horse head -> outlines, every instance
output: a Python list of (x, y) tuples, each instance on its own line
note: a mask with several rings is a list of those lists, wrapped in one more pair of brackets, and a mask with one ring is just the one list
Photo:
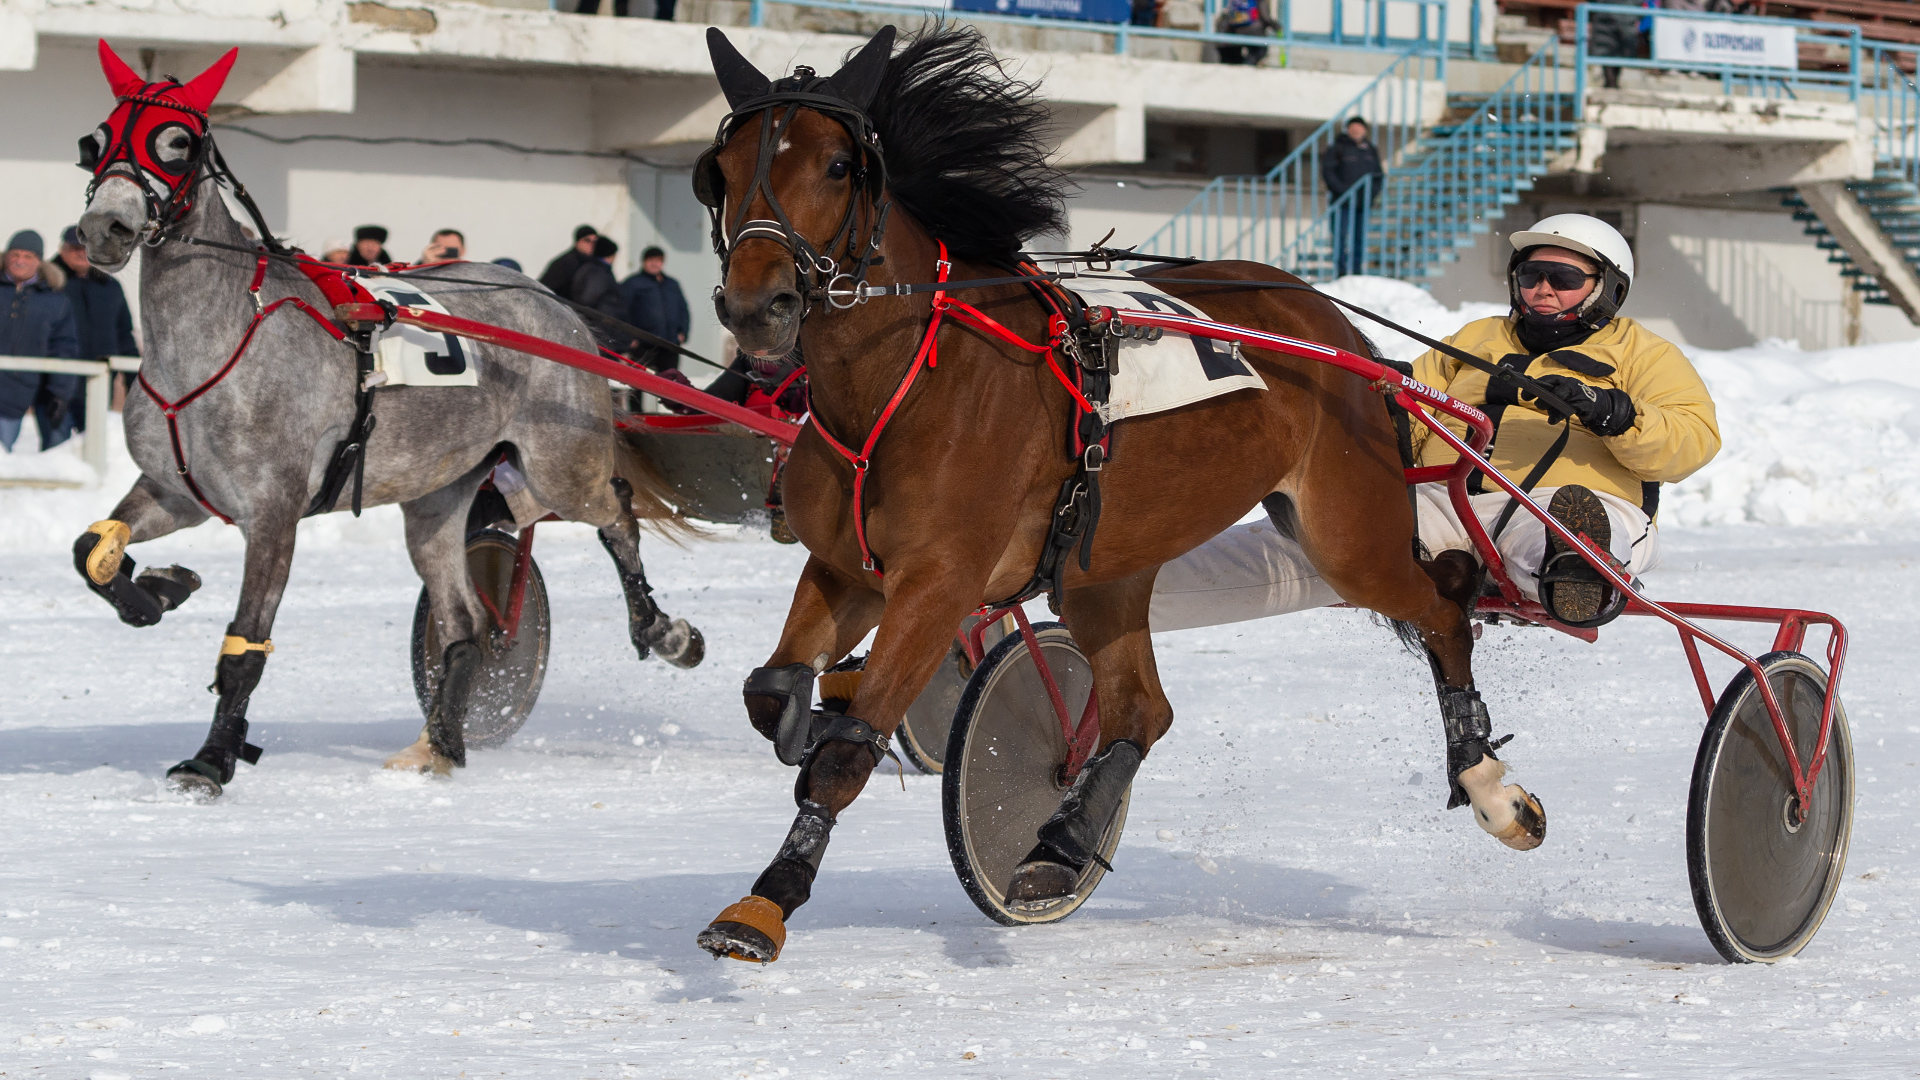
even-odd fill
[(711, 211), (713, 248), (723, 261), (723, 283), (714, 294), (717, 316), (751, 358), (781, 357), (792, 351), (805, 315), (817, 301), (848, 307), (878, 249), (886, 219), (886, 172), (878, 135), (868, 114), (891, 56), (895, 33), (891, 25), (881, 30), (833, 76), (821, 77), (805, 66), (777, 81), (769, 80), (738, 52), (718, 28), (707, 31), (714, 68), (730, 108), (712, 145), (694, 165), (694, 193)]
[(110, 271), (124, 267), (140, 240), (157, 243), (164, 230), (180, 222), (193, 209), (196, 188), (206, 176), (213, 153), (207, 113), (235, 62), (235, 48), (185, 84), (170, 77), (150, 83), (137, 74), (101, 40), (98, 47), (101, 63), (117, 105), (99, 128), (80, 139), (80, 167), (91, 172), (87, 208), (77, 226), (93, 264)]

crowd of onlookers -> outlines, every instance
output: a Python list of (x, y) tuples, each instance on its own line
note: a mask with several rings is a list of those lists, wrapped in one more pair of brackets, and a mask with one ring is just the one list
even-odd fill
[[(5, 325), (0, 327), (0, 356), (90, 360), (139, 355), (129, 303), (118, 280), (91, 266), (76, 227), (63, 230), (56, 255), (48, 256), (40, 233), (22, 229), (9, 238), (0, 273), (0, 308), (5, 310)], [(643, 250), (639, 271), (619, 281), (611, 266), (620, 246), (588, 224), (575, 229), (572, 246), (550, 261), (538, 280), (560, 298), (645, 332), (649, 341), (609, 322), (593, 327), (601, 342), (683, 382), (678, 373), (679, 354), (664, 343), (685, 344), (691, 327), (690, 311), (679, 282), (665, 273), (666, 252), (656, 246)], [(0, 369), (0, 447), (11, 452), (29, 413), (34, 417), (43, 450), (60, 444), (85, 427), (84, 375)], [(317, 254), (323, 261), (354, 266), (382, 266), (395, 262), (386, 247), (390, 232), (378, 224), (356, 228), (351, 242), (328, 240)], [(415, 263), (465, 260), (468, 243), (460, 229), (434, 231)], [(113, 407), (119, 409), (128, 385), (118, 380)], [(514, 258), (492, 260), (518, 273), (523, 268)]]

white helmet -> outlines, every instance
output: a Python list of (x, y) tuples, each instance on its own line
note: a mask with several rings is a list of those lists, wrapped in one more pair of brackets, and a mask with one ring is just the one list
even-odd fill
[(1623, 236), (1610, 225), (1592, 216), (1580, 214), (1560, 214), (1543, 219), (1529, 229), (1511, 234), (1510, 241), (1514, 249), (1509, 266), (1509, 282), (1515, 311), (1524, 309), (1512, 280), (1512, 270), (1524, 261), (1527, 251), (1540, 246), (1560, 247), (1594, 258), (1601, 264), (1602, 282), (1582, 304), (1579, 313), (1581, 323), (1594, 330), (1603, 326), (1618, 312), (1630, 288), (1635, 268), (1632, 250)]

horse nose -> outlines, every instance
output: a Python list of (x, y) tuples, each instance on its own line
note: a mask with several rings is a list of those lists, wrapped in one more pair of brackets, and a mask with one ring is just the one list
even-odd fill
[(792, 341), (804, 311), (804, 298), (791, 286), (778, 285), (753, 295), (726, 297), (720, 305), (724, 316), (723, 323), (734, 335), (743, 350), (758, 355), (769, 355), (783, 351)]
[(800, 295), (792, 289), (781, 289), (766, 304), (767, 313), (774, 319), (784, 323), (798, 317), (802, 301)]

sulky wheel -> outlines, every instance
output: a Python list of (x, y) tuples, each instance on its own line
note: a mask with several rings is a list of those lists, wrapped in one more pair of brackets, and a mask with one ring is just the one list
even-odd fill
[[(1829, 748), (1804, 815), (1796, 804), (1790, 771), (1754, 676), (1743, 668), (1723, 693), (1707, 725), (1696, 758), (1689, 803), (1687, 849), (1692, 892), (1702, 924), (1716, 949), (1730, 962), (1773, 962), (1795, 955), (1809, 943), (1824, 920), (1841, 880), (1850, 837), (1855, 779), (1850, 737), (1843, 709), (1836, 700)], [(1803, 768), (1808, 766), (1817, 743), (1828, 678), (1819, 666), (1802, 654), (1782, 650), (1757, 660), (1783, 711)]]
[[(898, 744), (910, 762), (923, 773), (942, 774), (954, 716), (973, 667), (957, 636), (941, 664), (919, 696), (907, 709), (897, 733)], [(989, 650), (1006, 635), (1013, 620), (1008, 615), (983, 635), (983, 645)], [(960, 635), (966, 635), (978, 620), (978, 616), (969, 616), (961, 624)]]
[[(1052, 922), (1066, 917), (1087, 900), (1105, 873), (1097, 859), (1088, 865), (1070, 899), (1039, 914), (1009, 909), (1004, 891), (1018, 865), (1037, 844), (1036, 830), (1056, 811), (1066, 790), (1062, 777), (1068, 744), (1023, 636), (1015, 632), (989, 651), (968, 681), (953, 720), (943, 779), (943, 812), (949, 852), (964, 889), (984, 914), (1005, 926)], [(1064, 626), (1052, 622), (1035, 624), (1033, 630), (1073, 719), (1078, 720), (1093, 688), (1091, 667)], [(1125, 798), (1099, 846), (1100, 859), (1110, 862), (1124, 828), (1127, 802)]]
[[(534, 707), (544, 679), (550, 643), (550, 619), (547, 595), (537, 565), (530, 560), (521, 616), (516, 637), (508, 644), (496, 628), (481, 640), (482, 663), (475, 680), (465, 725), (465, 743), (470, 748), (492, 748), (502, 745), (519, 730)], [(467, 543), (468, 570), (476, 589), (503, 615), (507, 612), (518, 541), (511, 535), (491, 528), (471, 533)], [(417, 603), (412, 632), (413, 685), (423, 714), (428, 713), (439, 678), (444, 647), (432, 623), (424, 587)]]

